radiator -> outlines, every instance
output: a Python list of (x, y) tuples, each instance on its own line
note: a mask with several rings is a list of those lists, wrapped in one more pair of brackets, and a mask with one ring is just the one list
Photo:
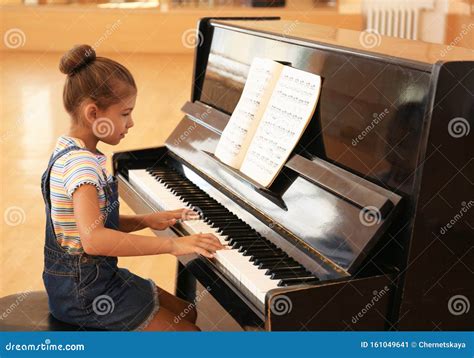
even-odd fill
[(433, 10), (434, 6), (434, 0), (393, 0), (389, 1), (385, 0), (365, 0), (363, 3), (363, 8), (366, 18), (366, 29), (377, 32), (382, 35), (398, 37), (408, 39), (417, 40), (419, 36), (420, 24), (420, 13), (425, 10)]

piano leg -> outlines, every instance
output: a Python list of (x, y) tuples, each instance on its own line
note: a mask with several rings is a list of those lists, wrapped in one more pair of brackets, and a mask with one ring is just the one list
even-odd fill
[(176, 292), (176, 296), (189, 302), (194, 302), (196, 298), (196, 280), (189, 272), (182, 263), (178, 261), (177, 277)]

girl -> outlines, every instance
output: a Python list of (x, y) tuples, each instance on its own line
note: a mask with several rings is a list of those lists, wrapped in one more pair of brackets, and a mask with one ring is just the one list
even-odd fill
[(196, 313), (193, 309), (182, 319), (184, 311), (190, 311), (193, 305), (174, 296), (157, 287), (152, 280), (147, 280), (117, 266), (117, 256), (131, 256), (167, 253), (178, 255), (197, 253), (211, 258), (215, 251), (223, 248), (217, 238), (209, 233), (178, 238), (147, 237), (128, 233), (148, 227), (157, 230), (162, 230), (174, 225), (179, 218), (196, 219), (198, 214), (186, 209), (133, 216), (119, 215), (119, 207), (116, 181), (106, 170), (106, 158), (97, 148), (98, 141), (116, 146), (134, 124), (131, 114), (134, 107), (137, 93), (135, 82), (130, 72), (122, 65), (110, 59), (96, 56), (95, 52), (89, 45), (81, 45), (72, 49), (62, 57), (59, 68), (67, 76), (63, 92), (64, 105), (72, 120), (68, 135), (60, 136), (48, 166), (42, 178), (42, 191), (46, 206), (46, 237), (44, 250), (45, 260), (43, 279), (48, 295), (51, 314), (59, 320), (85, 328), (109, 330), (199, 330), (195, 325)]

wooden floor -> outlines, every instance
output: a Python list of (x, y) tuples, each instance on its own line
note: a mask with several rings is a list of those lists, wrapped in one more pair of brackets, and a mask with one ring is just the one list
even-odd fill
[[(0, 297), (17, 292), (43, 289), (42, 279), (44, 230), (44, 208), (40, 187), (40, 179), (57, 138), (68, 130), (69, 119), (62, 106), (62, 88), (65, 77), (58, 71), (58, 62), (61, 54), (21, 53), (0, 53), (1, 82), (0, 129), (1, 169), (0, 212), (3, 216), (0, 243)], [(119, 146), (99, 145), (100, 149), (108, 155), (116, 151), (162, 145), (165, 139), (181, 118), (180, 107), (190, 96), (193, 57), (185, 55), (164, 55), (110, 54), (109, 56), (126, 65), (134, 74), (138, 87), (138, 97), (134, 117), (135, 125)], [(157, 284), (173, 293), (175, 286), (176, 259), (170, 255), (155, 256), (119, 259), (119, 264), (142, 276), (154, 279)], [(120, 208), (122, 213), (132, 213), (123, 201)], [(151, 231), (143, 230), (143, 234), (152, 235)]]

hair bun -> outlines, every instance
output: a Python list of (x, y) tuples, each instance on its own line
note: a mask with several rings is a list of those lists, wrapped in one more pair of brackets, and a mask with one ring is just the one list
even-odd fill
[(94, 49), (88, 45), (84, 44), (82, 45), (77, 45), (63, 55), (61, 59), (59, 64), (59, 68), (61, 72), (68, 75), (72, 75), (85, 66), (92, 62), (96, 59), (96, 54)]

